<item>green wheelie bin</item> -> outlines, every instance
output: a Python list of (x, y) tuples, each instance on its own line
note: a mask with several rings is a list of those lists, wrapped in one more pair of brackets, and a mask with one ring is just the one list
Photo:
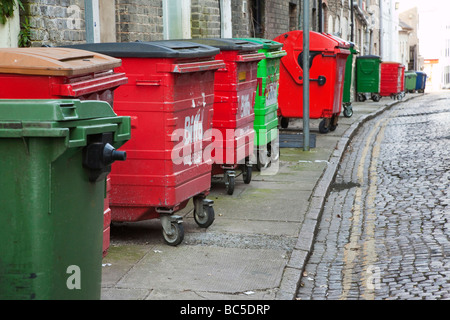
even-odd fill
[(125, 160), (126, 154), (116, 149), (130, 139), (130, 118), (117, 116), (106, 101), (81, 101), (77, 99), (41, 99), (37, 100), (1, 99), (0, 105), (0, 172), (2, 179), (0, 186), (0, 300), (51, 300), (100, 299), (102, 258), (104, 200), (106, 189), (105, 179), (114, 160)]
[(415, 71), (406, 71), (405, 74), (405, 92), (408, 93), (415, 93), (416, 89), (416, 87), (417, 75)]
[(375, 55), (366, 55), (357, 57), (356, 62), (356, 89), (358, 101), (364, 102), (366, 99), (366, 93), (370, 93), (371, 99), (376, 102), (381, 99), (380, 93), (381, 63), (382, 62), (380, 57)]
[(259, 170), (268, 166), (273, 161), (277, 161), (279, 156), (278, 133), (277, 129), (278, 125), (278, 118), (277, 114), (278, 106), (278, 90), (280, 63), (282, 57), (286, 55), (286, 51), (282, 49), (283, 44), (272, 40), (259, 38), (240, 38), (243, 40), (263, 45), (263, 47), (257, 52), (264, 53), (266, 57), (258, 62), (257, 75), (257, 85), (254, 108), (255, 115), (254, 124), (255, 135), (254, 144), (254, 153), (256, 157), (256, 165)]
[(350, 43), (350, 54), (347, 59), (345, 71), (345, 76), (343, 90), (343, 106), (344, 108), (343, 113), (345, 117), (351, 117), (353, 114), (352, 104), (351, 97), (351, 91), (352, 83), (354, 68), (353, 69), (354, 59), (355, 55), (359, 53), (354, 43)]

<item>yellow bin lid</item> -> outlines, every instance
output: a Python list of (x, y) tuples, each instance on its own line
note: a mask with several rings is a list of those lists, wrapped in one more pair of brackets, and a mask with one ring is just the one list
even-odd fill
[(63, 76), (73, 76), (108, 70), (121, 66), (121, 60), (105, 55), (84, 50), (68, 48), (38, 47), (31, 48), (0, 48), (0, 73), (6, 73), (36, 75)]

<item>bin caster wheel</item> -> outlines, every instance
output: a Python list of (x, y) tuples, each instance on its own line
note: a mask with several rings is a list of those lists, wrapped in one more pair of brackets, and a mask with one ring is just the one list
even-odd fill
[(345, 117), (350, 118), (353, 114), (352, 106), (347, 106), (346, 108), (345, 106), (343, 113)]
[(263, 147), (262, 146), (260, 150), (258, 147), (257, 155), (257, 159), (256, 168), (260, 171), (268, 167), (270, 163), (270, 152), (267, 145)]
[(172, 246), (176, 246), (182, 242), (184, 238), (184, 229), (181, 217), (177, 216), (161, 216), (161, 220), (163, 227), (163, 236), (165, 243)]
[(228, 195), (232, 195), (234, 191), (235, 185), (235, 173), (233, 172), (226, 172), (225, 177), (225, 182), (227, 193)]
[(366, 96), (363, 94), (358, 94), (358, 100), (359, 102), (363, 102), (366, 101)]
[(319, 132), (322, 133), (328, 133), (330, 129), (329, 125), (327, 125), (327, 119), (323, 119), (319, 124)]
[(194, 219), (198, 226), (202, 228), (207, 228), (212, 224), (215, 219), (215, 214), (214, 210), (213, 205), (214, 202), (212, 200), (206, 199), (200, 197), (196, 197), (195, 199), (194, 197)]
[(277, 138), (270, 143), (270, 153), (271, 163), (274, 163), (278, 161), (280, 156), (279, 140)]
[(375, 94), (371, 96), (371, 99), (375, 102), (379, 102), (381, 98), (381, 96), (377, 94)]
[(248, 163), (247, 159), (246, 162), (242, 167), (243, 180), (245, 184), (249, 184), (251, 182), (252, 174), (252, 166)]
[(288, 128), (289, 122), (289, 118), (283, 117), (281, 117), (281, 121), (280, 122), (281, 128), (285, 129)]

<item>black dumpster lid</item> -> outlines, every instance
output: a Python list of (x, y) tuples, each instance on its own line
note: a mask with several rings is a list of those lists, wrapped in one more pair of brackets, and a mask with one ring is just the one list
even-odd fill
[(363, 55), (365, 56), (360, 56), (356, 58), (359, 59), (380, 59), (381, 61), (381, 57), (380, 56), (372, 55)]
[(181, 40), (184, 41), (191, 41), (196, 43), (210, 46), (215, 47), (223, 51), (256, 51), (263, 48), (263, 45), (258, 43), (253, 42), (241, 39), (233, 38), (197, 38), (195, 39)]
[(146, 42), (142, 41), (118, 43), (117, 42), (101, 43), (91, 43), (63, 46), (69, 48), (76, 48), (96, 52), (118, 58), (130, 57), (145, 58), (194, 58), (209, 57), (217, 55), (220, 52), (217, 48), (203, 44), (186, 41), (172, 40), (163, 40), (159, 41), (150, 41)]

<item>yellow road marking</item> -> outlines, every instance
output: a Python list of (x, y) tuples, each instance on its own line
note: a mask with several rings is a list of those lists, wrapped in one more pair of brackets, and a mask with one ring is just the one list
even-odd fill
[[(352, 225), (350, 241), (344, 248), (343, 287), (341, 300), (347, 299), (352, 284), (355, 264), (355, 260), (361, 248), (359, 242), (361, 235), (362, 225), (360, 229), (360, 223), (365, 205), (367, 208), (367, 214), (364, 229), (367, 235), (362, 246), (364, 263), (363, 262), (362, 282), (366, 285), (362, 295), (364, 299), (374, 299), (374, 288), (373, 283), (367, 282), (373, 280), (372, 273), (373, 265), (376, 261), (375, 238), (374, 239), (375, 227), (374, 221), (376, 217), (374, 204), (377, 191), (376, 182), (377, 184), (377, 171), (376, 171), (380, 149), (381, 142), (384, 138), (385, 127), (391, 119), (382, 119), (375, 124), (367, 136), (357, 170), (357, 176), (359, 184), (356, 190), (353, 208)], [(379, 129), (378, 135), (373, 143), (371, 164), (369, 168), (369, 180), (370, 182), (365, 204), (363, 200), (364, 174), (364, 164), (369, 153), (369, 148), (371, 147), (373, 138)]]

